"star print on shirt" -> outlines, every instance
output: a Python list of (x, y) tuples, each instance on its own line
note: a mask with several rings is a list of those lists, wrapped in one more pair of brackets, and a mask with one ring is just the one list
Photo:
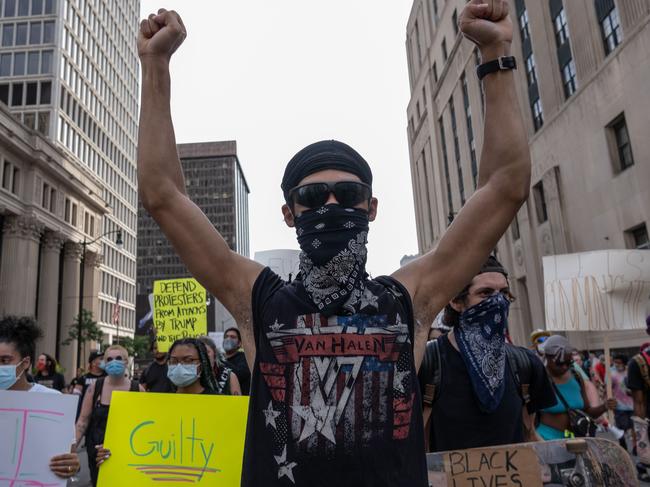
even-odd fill
[(287, 462), (286, 457), (286, 446), (285, 444), (282, 455), (278, 456), (274, 456), (275, 460), (278, 465), (278, 480), (284, 476), (288, 477), (291, 481), (291, 482), (295, 484), (295, 482), (292, 469), (297, 466), (297, 462)]
[(265, 417), (266, 426), (270, 425), (275, 429), (277, 429), (276, 418), (280, 415), (280, 411), (273, 410), (273, 406), (272, 401), (269, 401), (269, 405), (268, 405), (267, 409), (263, 410)]
[(361, 300), (360, 309), (364, 309), (366, 307), (371, 306), (378, 309), (378, 297), (372, 293), (371, 289), (366, 288), (361, 296)]
[(404, 381), (409, 378), (410, 372), (409, 370), (403, 371), (396, 370), (394, 375), (393, 388), (404, 394), (405, 394)]
[(279, 331), (281, 328), (285, 326), (284, 324), (280, 324), (276, 318), (276, 320), (274, 324), (270, 326), (271, 330), (275, 332)]

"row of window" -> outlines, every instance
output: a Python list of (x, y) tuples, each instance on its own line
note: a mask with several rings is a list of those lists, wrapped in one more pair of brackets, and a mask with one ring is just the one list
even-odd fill
[[(112, 163), (117, 166), (129, 183), (135, 184), (136, 174), (135, 165), (127, 159), (125, 155), (119, 148), (124, 147), (114, 143), (111, 139), (97, 122), (88, 110), (66, 89), (61, 87), (60, 107), (66, 114), (98, 149), (105, 154)], [(116, 120), (109, 116), (108, 121), (112, 123)]]
[(36, 112), (32, 111), (26, 111), (24, 112), (12, 112), (13, 116), (22, 123), (31, 129), (37, 131), (45, 136), (49, 136), (50, 124), (50, 111), (40, 111)]
[(111, 93), (120, 103), (133, 109), (136, 103), (137, 83), (137, 71), (129, 70), (129, 61), (137, 63), (133, 43), (128, 43), (120, 36), (121, 48), (117, 48), (114, 42), (116, 36), (110, 35), (101, 22), (97, 22), (96, 28), (87, 27), (79, 15), (70, 6), (66, 11), (64, 35), (64, 46), (66, 51), (85, 75), (87, 79), (92, 79), (88, 71), (94, 62), (111, 89)]
[(51, 15), (56, 13), (56, 0), (0, 0), (0, 11), (3, 17), (29, 16), (44, 15)]
[(34, 82), (0, 83), (0, 101), (13, 107), (39, 105), (49, 105), (51, 102), (51, 93), (52, 83), (49, 81), (43, 81), (39, 82)]
[(90, 110), (98, 119), (109, 136), (118, 142), (123, 153), (119, 156), (125, 159), (129, 157), (134, 160), (136, 148), (133, 138), (137, 129), (135, 122), (135, 112), (129, 113), (126, 109), (111, 92), (108, 84), (94, 67), (90, 70), (94, 83), (84, 76), (73, 64), (66, 54), (62, 59), (60, 75), (72, 92), (78, 97), (82, 104)]
[[(134, 329), (135, 325), (135, 311), (131, 309), (127, 308), (120, 304), (119, 319), (119, 327), (123, 329)], [(108, 302), (100, 299), (100, 322), (113, 325), (114, 324), (114, 310), (115, 302)], [(115, 337), (113, 337), (113, 343), (117, 343)], [(135, 289), (135, 286), (129, 284), (129, 286)], [(120, 302), (122, 303), (125, 299), (121, 298)], [(133, 303), (134, 301), (129, 301)]]
[(53, 74), (53, 50), (34, 51), (20, 51), (0, 54), (0, 77), (12, 76), (19, 76), (45, 74)]
[(35, 21), (37, 22), (7, 23), (2, 24), (2, 32), (1, 43), (2, 47), (8, 47), (28, 45), (51, 44), (55, 42), (55, 21)]
[(118, 294), (122, 300), (133, 303), (135, 300), (135, 287), (121, 278), (112, 274), (107, 272), (102, 272), (102, 281), (101, 292), (112, 297)]

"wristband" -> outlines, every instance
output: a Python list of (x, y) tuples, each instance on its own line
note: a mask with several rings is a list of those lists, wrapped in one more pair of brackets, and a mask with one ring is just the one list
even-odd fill
[(476, 69), (479, 80), (481, 80), (487, 75), (494, 72), (506, 70), (517, 69), (516, 57), (512, 56), (501, 56), (494, 60), (479, 65)]

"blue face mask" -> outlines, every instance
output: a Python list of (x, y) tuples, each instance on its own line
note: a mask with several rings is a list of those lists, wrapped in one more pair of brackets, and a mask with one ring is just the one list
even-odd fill
[(125, 371), (125, 363), (120, 360), (113, 360), (105, 365), (104, 369), (109, 376), (118, 377), (124, 375)]
[(0, 390), (7, 390), (13, 386), (17, 381), (24, 371), (19, 375), (17, 375), (17, 368), (20, 363), (13, 365), (6, 365), (0, 366)]
[(194, 383), (198, 378), (198, 364), (177, 364), (175, 365), (169, 365), (167, 375), (171, 382), (178, 387), (186, 387)]

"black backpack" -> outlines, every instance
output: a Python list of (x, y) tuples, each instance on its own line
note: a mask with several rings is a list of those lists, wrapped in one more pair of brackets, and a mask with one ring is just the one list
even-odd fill
[[(427, 343), (419, 374), (423, 403), (423, 415), (425, 431), (429, 430), (429, 423), (433, 405), (440, 395), (442, 378), (442, 362), (438, 340), (432, 340)], [(529, 391), (533, 366), (528, 353), (524, 348), (506, 343), (506, 357), (510, 366), (510, 371), (524, 406), (530, 402), (530, 396)]]

